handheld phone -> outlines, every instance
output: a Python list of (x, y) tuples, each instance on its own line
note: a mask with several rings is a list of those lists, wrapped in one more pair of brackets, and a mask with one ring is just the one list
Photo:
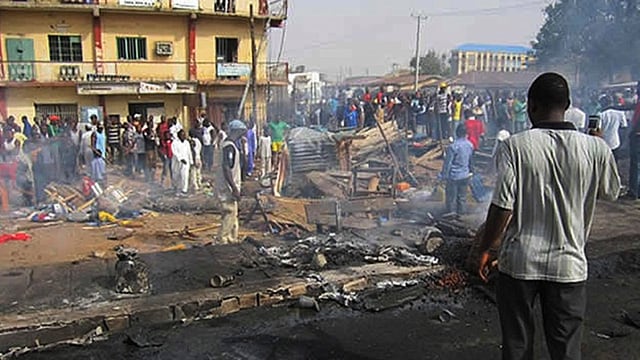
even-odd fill
[(596, 115), (590, 115), (589, 118), (588, 126), (587, 130), (596, 130), (600, 128), (600, 124), (601, 120), (600, 121), (600, 116)]

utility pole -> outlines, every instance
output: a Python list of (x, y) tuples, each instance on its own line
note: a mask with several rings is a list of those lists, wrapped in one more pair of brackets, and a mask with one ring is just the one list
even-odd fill
[(251, 81), (252, 103), (252, 112), (251, 119), (255, 124), (257, 121), (257, 73), (256, 75), (257, 67), (257, 52), (255, 34), (255, 21), (253, 4), (250, 4), (250, 23), (251, 45)]
[(416, 44), (416, 51), (415, 58), (416, 56), (415, 67), (415, 72), (414, 91), (416, 92), (418, 91), (420, 71), (420, 47), (421, 29), (422, 21), (428, 19), (428, 17), (419, 13), (417, 14), (412, 14), (411, 17), (415, 18), (417, 21)]

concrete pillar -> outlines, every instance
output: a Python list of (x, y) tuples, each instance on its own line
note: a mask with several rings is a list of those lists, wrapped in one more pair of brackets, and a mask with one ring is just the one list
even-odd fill
[(6, 92), (6, 87), (0, 87), (0, 120), (4, 121), (8, 116), (7, 113)]
[(99, 8), (95, 8), (93, 14), (93, 31), (94, 53), (94, 70), (96, 74), (103, 74), (104, 72), (103, 58), (102, 35), (102, 23), (99, 12)]

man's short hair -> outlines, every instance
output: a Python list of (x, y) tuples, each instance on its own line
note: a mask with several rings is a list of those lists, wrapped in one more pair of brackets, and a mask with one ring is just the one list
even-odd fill
[(456, 128), (456, 132), (455, 130), (456, 136), (457, 138), (461, 138), (466, 136), (467, 134), (467, 129), (465, 125), (463, 124), (459, 124)]
[(530, 86), (528, 94), (529, 99), (534, 100), (539, 106), (546, 107), (550, 109), (567, 109), (570, 104), (570, 94), (568, 82), (563, 76), (557, 73), (549, 72), (538, 76)]

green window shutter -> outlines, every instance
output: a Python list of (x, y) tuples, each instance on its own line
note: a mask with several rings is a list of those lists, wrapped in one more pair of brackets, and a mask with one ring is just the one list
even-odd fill
[(6, 38), (7, 58), (9, 62), (9, 77), (10, 81), (30, 81), (34, 80), (34, 66), (33, 61), (35, 60), (33, 39), (23, 38)]

